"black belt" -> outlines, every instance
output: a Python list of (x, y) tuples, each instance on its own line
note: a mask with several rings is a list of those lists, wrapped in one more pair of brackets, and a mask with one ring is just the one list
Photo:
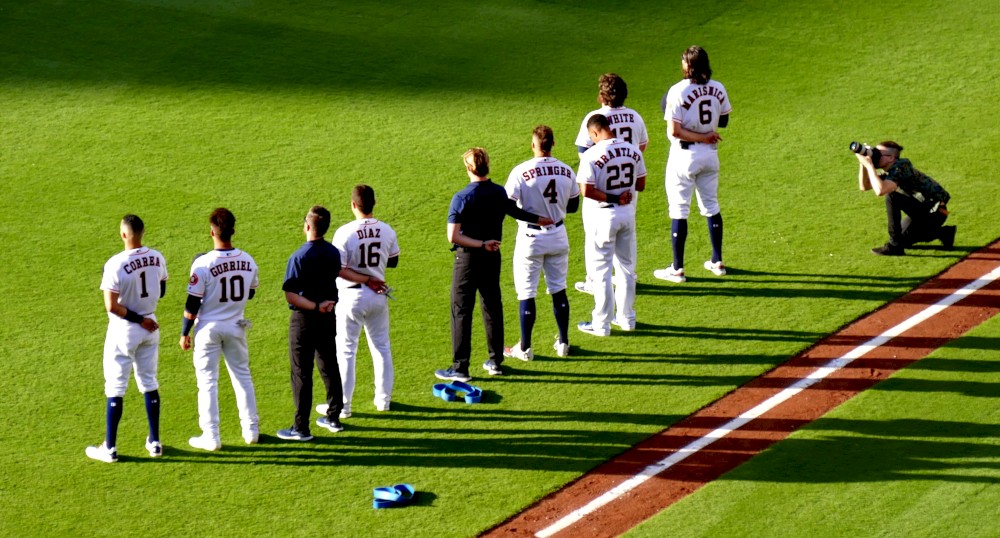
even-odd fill
[(362, 287), (362, 284), (360, 283), (356, 283), (352, 285), (347, 287), (347, 289), (358, 289)]
[(687, 150), (691, 148), (692, 145), (698, 144), (698, 142), (684, 141), (680, 141), (679, 144), (681, 149)]
[(548, 227), (545, 227), (534, 224), (527, 224), (527, 227), (531, 229), (538, 230), (546, 229), (551, 228), (557, 228), (564, 225), (564, 221), (560, 221)]

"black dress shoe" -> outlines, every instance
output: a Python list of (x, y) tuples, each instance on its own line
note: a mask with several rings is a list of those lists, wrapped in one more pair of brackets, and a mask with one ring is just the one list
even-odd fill
[(871, 251), (873, 254), (883, 256), (901, 256), (905, 255), (905, 250), (902, 248), (888, 243), (880, 247), (872, 248)]
[(953, 248), (957, 227), (953, 225), (951, 226), (943, 226), (940, 231), (938, 238), (946, 250), (950, 250)]

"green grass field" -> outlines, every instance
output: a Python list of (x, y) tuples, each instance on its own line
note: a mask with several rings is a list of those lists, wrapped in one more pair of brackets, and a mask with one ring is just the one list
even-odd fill
[[(692, 3), (458, 2), (279, 2), (164, 0), (69, 2), (43, 1), (0, 3), (0, 313), (0, 535), (161, 535), (474, 535), (909, 289), (999, 235), (993, 214), (1000, 187), (993, 176), (1000, 136), (987, 116), (1000, 91), (995, 46), (1000, 12), (969, 0), (912, 3), (889, 10), (831, 2)], [(596, 107), (596, 77), (611, 70), (630, 85), (629, 104), (644, 116), (651, 132), (648, 188), (639, 205), (639, 330), (607, 339), (573, 335), (574, 356), (556, 359), (546, 345), (556, 326), (545, 309), (536, 327), (536, 362), (512, 364), (509, 378), (474, 380), (488, 391), (483, 405), (447, 404), (431, 397), (432, 372), (450, 362), (449, 295), (451, 260), (444, 228), (450, 196), (466, 184), (460, 154), (474, 144), (489, 149), (497, 182), (529, 155), (530, 128), (545, 122), (556, 130), (556, 156), (575, 165), (574, 135), (584, 114)], [(367, 350), (360, 352), (354, 415), (345, 432), (294, 445), (266, 436), (260, 446), (242, 447), (231, 390), (221, 387), (223, 452), (208, 454), (189, 449), (185, 440), (198, 432), (192, 359), (176, 347), (188, 262), (210, 246), (206, 216), (216, 205), (230, 207), (238, 218), (235, 244), (253, 254), (261, 268), (261, 290), (249, 308), (251, 359), (265, 434), (291, 424), (286, 311), (280, 287), (287, 256), (302, 242), (301, 217), (312, 203), (325, 204), (342, 222), (350, 219), (348, 190), (362, 181), (378, 192), (376, 215), (397, 227), (403, 252), (400, 268), (390, 274), (396, 383), (392, 413), (375, 415)], [(943, 496), (956, 473), (975, 477), (965, 487), (995, 484), (1000, 455), (988, 417), (995, 417), (995, 322), (962, 367), (908, 372), (904, 376), (938, 375), (977, 387), (974, 416), (967, 400), (903, 378), (904, 394), (880, 388), (746, 467), (663, 514), (697, 534), (755, 534), (775, 527), (834, 534), (919, 534), (937, 510), (968, 531), (997, 528), (1000, 493), (981, 486), (974, 504)], [(130, 211), (147, 221), (147, 244), (164, 252), (173, 278), (160, 305), (164, 459), (145, 457), (143, 399), (131, 388), (119, 437), (119, 465), (90, 462), (82, 451), (103, 437), (102, 347), (106, 322), (99, 286), (102, 264), (121, 248), (117, 220)], [(682, 287), (655, 280), (651, 272), (671, 261), (662, 178), (666, 155), (658, 98), (679, 78), (679, 54), (694, 42), (705, 47), (735, 106), (721, 153), (728, 276), (719, 280), (698, 267), (710, 253), (703, 219), (692, 218), (688, 249), (689, 282)], [(956, 251), (914, 250), (904, 259), (877, 259), (867, 251), (885, 240), (882, 202), (856, 188), (856, 164), (847, 143), (899, 140), (914, 164), (949, 188), (958, 235)], [(936, 474), (917, 465), (921, 480), (898, 480), (898, 453), (869, 438), (882, 423), (897, 451), (946, 449), (930, 421), (943, 421), (961, 436), (978, 438), (948, 462), (963, 470)], [(882, 480), (836, 480), (834, 471), (782, 465), (780, 458), (824, 459), (831, 444), (799, 441), (833, 435), (861, 437), (851, 453)], [(371, 488), (406, 481), (423, 493), (418, 505), (404, 510), (372, 511)], [(879, 496), (887, 480), (895, 491), (878, 508), (892, 518), (859, 517), (858, 499)], [(582, 228), (576, 216), (568, 223), (574, 254), (570, 281), (583, 277)], [(505, 272), (508, 343), (518, 340), (510, 271)], [(769, 498), (800, 498), (795, 514), (757, 509)], [(914, 397), (935, 411), (922, 419), (893, 398)], [(591, 298), (572, 293), (573, 320), (587, 320)], [(476, 323), (473, 346), (485, 357), (482, 329)], [(505, 260), (513, 250), (513, 223), (507, 222)], [(801, 503), (800, 486), (825, 502)]]

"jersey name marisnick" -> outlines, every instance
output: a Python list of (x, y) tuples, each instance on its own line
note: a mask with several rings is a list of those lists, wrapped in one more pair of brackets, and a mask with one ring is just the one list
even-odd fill
[(640, 162), (642, 158), (641, 153), (635, 152), (630, 148), (626, 146), (619, 146), (613, 147), (609, 146), (604, 154), (602, 155), (594, 161), (594, 165), (599, 169), (603, 169), (604, 165), (614, 158), (630, 158), (636, 162)]
[(161, 259), (157, 256), (144, 256), (140, 258), (131, 260), (123, 266), (123, 268), (126, 274), (130, 274), (134, 271), (147, 267), (161, 267)]
[(217, 276), (223, 273), (234, 271), (245, 271), (249, 272), (254, 270), (249, 261), (227, 261), (211, 267), (210, 272), (212, 276)]
[(682, 105), (683, 109), (689, 109), (693, 105), (695, 101), (702, 97), (708, 96), (715, 97), (721, 105), (727, 98), (724, 91), (716, 87), (708, 85), (701, 85), (699, 86), (695, 86)]
[(563, 166), (539, 166), (527, 169), (520, 175), (525, 181), (541, 176), (562, 176), (570, 178), (574, 178), (574, 172), (570, 168)]

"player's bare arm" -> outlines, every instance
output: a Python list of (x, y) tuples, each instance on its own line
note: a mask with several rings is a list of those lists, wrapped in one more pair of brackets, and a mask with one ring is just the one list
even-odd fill
[(129, 310), (118, 302), (119, 297), (119, 293), (111, 290), (104, 290), (104, 299), (106, 310), (111, 313), (133, 323), (137, 323), (149, 332), (155, 332), (159, 327), (156, 321), (148, 317), (143, 317), (136, 313)]
[(676, 120), (672, 120), (669, 124), (668, 129), (670, 136), (677, 139), (690, 142), (707, 143), (712, 144), (723, 140), (717, 131), (713, 131), (706, 133), (700, 133), (684, 128), (680, 122)]
[(642, 176), (637, 178), (636, 181), (636, 186), (635, 190), (638, 192), (641, 192), (645, 190), (645, 186), (646, 176), (644, 175)]
[(483, 241), (467, 237), (461, 233), (461, 223), (447, 223), (447, 230), (448, 240), (455, 245), (468, 248), (482, 248), (488, 251), (495, 252), (499, 250), (501, 245), (500, 241), (496, 240), (489, 240)]
[(585, 197), (603, 203), (612, 203), (622, 205), (628, 205), (632, 199), (632, 191), (626, 191), (620, 195), (609, 194), (599, 190), (594, 185), (582, 184), (581, 186)]
[(370, 275), (364, 274), (347, 267), (343, 267), (339, 274), (340, 277), (350, 281), (362, 284), (380, 294), (384, 293), (387, 289), (386, 282)]

